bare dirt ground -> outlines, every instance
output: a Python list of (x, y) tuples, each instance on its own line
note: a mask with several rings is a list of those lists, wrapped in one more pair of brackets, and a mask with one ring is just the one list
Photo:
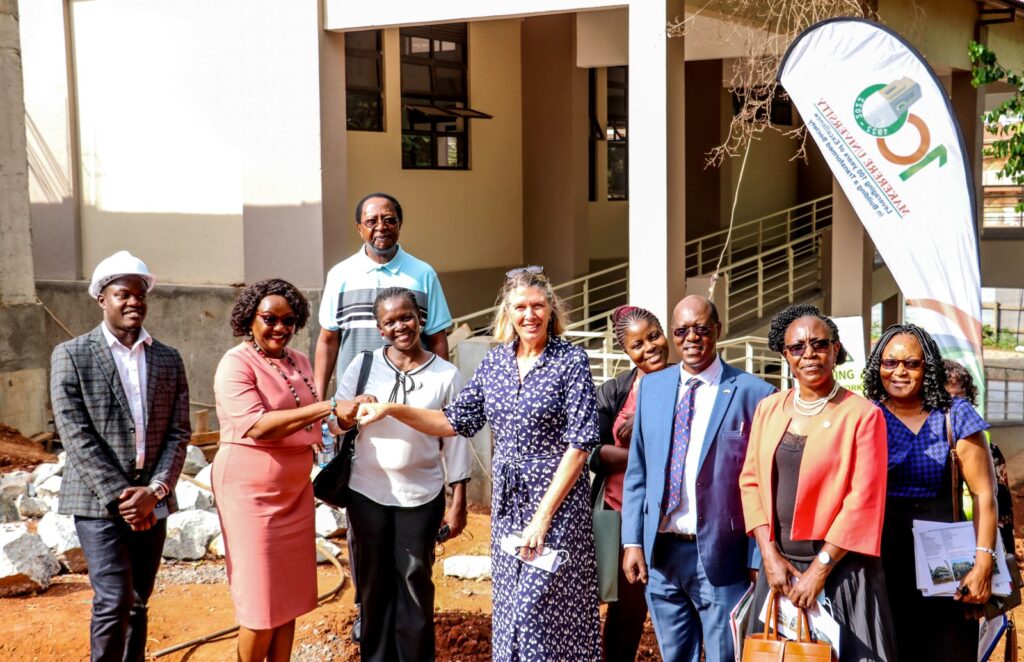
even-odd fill
[(4, 473), (16, 470), (30, 470), (40, 463), (56, 462), (56, 456), (46, 452), (40, 444), (22, 436), (18, 430), (0, 423), (0, 472)]

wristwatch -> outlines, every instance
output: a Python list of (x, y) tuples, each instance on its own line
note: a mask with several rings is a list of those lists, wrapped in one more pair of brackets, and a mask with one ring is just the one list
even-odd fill
[(154, 482), (149, 485), (149, 487), (154, 493), (158, 500), (163, 500), (167, 496), (168, 492), (166, 488), (162, 483), (158, 482)]
[(827, 567), (832, 565), (834, 561), (831, 555), (825, 550), (821, 550), (817, 555), (817, 559), (819, 563)]

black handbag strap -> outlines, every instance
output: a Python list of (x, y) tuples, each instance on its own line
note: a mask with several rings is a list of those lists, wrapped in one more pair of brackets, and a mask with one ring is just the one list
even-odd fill
[(373, 360), (373, 353), (370, 351), (362, 351), (362, 361), (356, 387), (355, 395), (358, 396), (363, 394), (367, 383)]

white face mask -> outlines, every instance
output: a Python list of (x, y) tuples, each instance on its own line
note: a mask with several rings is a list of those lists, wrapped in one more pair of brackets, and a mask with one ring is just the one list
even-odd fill
[(522, 538), (513, 534), (501, 539), (499, 545), (501, 550), (508, 554), (514, 556), (522, 562), (550, 573), (556, 572), (560, 565), (566, 561), (569, 556), (567, 550), (557, 550), (551, 547), (545, 546), (542, 553), (529, 560), (525, 560), (520, 556), (519, 551), (522, 546)]

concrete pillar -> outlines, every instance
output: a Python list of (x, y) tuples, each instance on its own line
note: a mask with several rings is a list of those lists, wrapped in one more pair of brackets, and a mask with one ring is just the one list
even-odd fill
[(873, 261), (873, 245), (864, 227), (838, 183), (833, 179), (833, 216), (831, 238), (829, 315), (839, 317), (861, 315), (863, 321), (864, 347), (870, 347), (870, 319)]
[(16, 0), (0, 0), (0, 305), (13, 305), (35, 303), (33, 258), (31, 248), (25, 113), (17, 4)]
[(346, 242), (354, 234), (352, 210), (348, 208), (348, 186), (344, 33), (319, 30), (320, 140), (322, 168), (322, 253), (324, 276), (329, 269), (352, 253), (346, 249)]
[(522, 24), (523, 199), (523, 253), (526, 264), (542, 264), (554, 283), (564, 282), (589, 271), (589, 242), (587, 217), (589, 116), (587, 110), (587, 71), (576, 66), (575, 30), (576, 22), (573, 13), (526, 18)]
[(0, 0), (0, 421), (31, 435), (45, 429), (47, 396), (47, 348), (44, 340), (43, 309), (36, 301), (30, 223), (24, 94), (23, 88), (17, 0)]
[(650, 0), (629, 4), (629, 125), (630, 133), (629, 282), (630, 302), (655, 312), (664, 322), (668, 322), (671, 309), (684, 293), (685, 190), (685, 106), (684, 41), (682, 37), (669, 39), (666, 32), (666, 22), (684, 14), (683, 0)]
[(901, 324), (904, 320), (904, 300), (902, 294), (897, 294), (882, 301), (881, 329), (883, 330), (894, 324)]
[[(244, 270), (246, 283), (273, 276), (284, 277), (300, 287), (323, 287), (323, 234), (324, 216), (321, 147), (320, 1), (312, 0), (284, 3), (268, 0), (250, 0), (239, 15), (241, 78), (240, 118), (241, 122)], [(337, 175), (336, 167), (328, 175)], [(343, 77), (340, 94), (344, 92)]]
[(74, 91), (74, 75), (72, 62), (70, 4), (62, 0), (21, 0), (19, 18), (25, 87), (24, 95), (29, 171), (29, 192), (35, 278), (72, 280), (82, 278), (82, 250), (81, 241), (77, 125), (77, 106)]
[[(951, 100), (956, 117), (963, 134), (967, 160), (970, 165), (974, 189), (976, 191), (975, 210), (977, 222), (976, 231), (980, 233), (983, 211), (982, 167), (983, 159), (984, 133), (981, 116), (985, 111), (985, 95), (983, 91), (975, 88), (971, 83), (971, 72), (954, 70), (952, 74)], [(987, 35), (987, 28), (981, 26), (980, 30)]]

